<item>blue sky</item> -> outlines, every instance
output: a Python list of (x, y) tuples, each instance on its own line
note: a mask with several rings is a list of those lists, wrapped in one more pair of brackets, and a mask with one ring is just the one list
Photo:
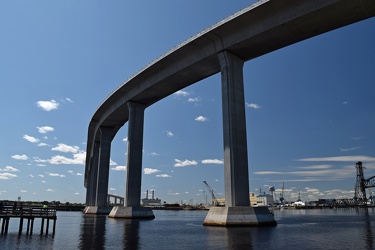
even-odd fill
[[(198, 32), (248, 5), (254, 1), (181, 0), (149, 1), (10, 1), (0, 0), (0, 98), (1, 116), (0, 169), (0, 199), (45, 200), (85, 202), (85, 190), (83, 186), (84, 165), (88, 124), (96, 109), (109, 94), (124, 81), (150, 62)], [(356, 178), (355, 163), (360, 160), (364, 162), (366, 178), (375, 176), (375, 19), (372, 18), (290, 46), (245, 63), (244, 73), (250, 182), (250, 191), (258, 194), (260, 189), (268, 192), (269, 186), (274, 186), (278, 197), (284, 181), (286, 200), (296, 200), (300, 191), (302, 200), (314, 200), (320, 198), (352, 197)], [(217, 74), (166, 98), (145, 110), (145, 120), (142, 191), (155, 190), (156, 197), (168, 202), (202, 203), (208, 193), (202, 182), (206, 180), (219, 196), (224, 197), (223, 151), (220, 78)], [(125, 190), (127, 125), (118, 132), (112, 144), (109, 193), (123, 196)]]

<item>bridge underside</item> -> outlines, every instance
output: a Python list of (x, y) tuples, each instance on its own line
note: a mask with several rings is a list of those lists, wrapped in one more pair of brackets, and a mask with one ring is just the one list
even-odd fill
[(249, 196), (249, 183), (243, 85), (243, 74), (242, 69), (244, 62), (281, 48), (337, 28), (371, 17), (375, 15), (375, 0), (354, 1), (350, 0), (261, 0), (225, 20), (204, 31), (161, 57), (131, 78), (108, 97), (95, 113), (89, 125), (88, 134), (85, 179), (84, 184), (87, 189), (86, 205), (99, 212), (107, 210), (108, 178), (111, 142), (119, 129), (128, 121), (128, 137), (126, 194), (123, 208), (115, 207), (110, 217), (133, 218), (138, 217), (153, 218), (152, 214), (140, 207), (142, 166), (144, 109), (171, 94), (213, 74), (221, 71), (224, 149), (225, 208), (211, 208), (205, 221), (205, 225), (239, 226), (248, 225), (276, 225), (273, 215), (263, 209), (254, 209), (250, 207)]

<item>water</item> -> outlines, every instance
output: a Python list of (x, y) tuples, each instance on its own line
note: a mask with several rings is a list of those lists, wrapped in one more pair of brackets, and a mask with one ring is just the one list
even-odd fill
[(283, 210), (274, 212), (275, 218), (278, 223), (277, 227), (245, 228), (206, 227), (202, 226), (207, 211), (154, 211), (156, 218), (152, 220), (135, 220), (113, 219), (103, 216), (85, 215), (80, 212), (58, 212), (58, 216), (55, 235), (39, 235), (40, 227), (36, 220), (34, 227), (34, 234), (30, 236), (25, 235), (25, 228), (22, 235), (18, 237), (18, 219), (11, 220), (8, 235), (0, 237), (0, 249), (120, 249), (269, 249), (375, 249), (375, 230), (374, 226), (375, 208), (363, 209), (364, 208), (352, 209), (297, 210)]

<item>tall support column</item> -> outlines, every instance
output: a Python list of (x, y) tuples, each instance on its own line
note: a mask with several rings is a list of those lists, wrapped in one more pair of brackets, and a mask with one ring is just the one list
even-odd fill
[(128, 102), (127, 104), (129, 112), (127, 155), (127, 174), (126, 181), (125, 200), (124, 207), (114, 207), (108, 217), (135, 218), (148, 218), (153, 219), (154, 215), (151, 209), (140, 207), (141, 193), (142, 163), (143, 141), (144, 115), (145, 105), (133, 102)]
[(246, 206), (250, 206), (249, 195), (249, 184), (247, 148), (246, 120), (245, 113), (244, 89), (243, 78), (243, 60), (228, 52), (223, 52), (218, 55), (221, 67), (222, 93), (223, 130), (224, 142), (224, 158), (225, 192), (225, 201), (227, 207)]
[(97, 182), (98, 177), (99, 163), (100, 145), (100, 141), (95, 141), (94, 146), (94, 150), (93, 155), (90, 160), (90, 165), (87, 184), (86, 202), (86, 206), (84, 210), (85, 213), (92, 213), (96, 214), (98, 209), (96, 202), (98, 185), (98, 180)]
[(108, 189), (109, 175), (110, 159), (110, 155), (112, 136), (113, 131), (111, 128), (101, 127), (100, 130), (101, 134), (100, 139), (99, 158), (97, 182), (96, 207), (100, 208), (104, 208), (108, 207), (107, 201)]
[(250, 207), (249, 190), (249, 178), (248, 169), (247, 146), (246, 123), (243, 78), (243, 67), (244, 61), (240, 58), (226, 51), (217, 54), (221, 67), (222, 91), (223, 128), (224, 144), (224, 168), (225, 190), (225, 207), (211, 207), (205, 219), (203, 224), (207, 226), (253, 226), (276, 225), (276, 222), (267, 207), (260, 207), (258, 208)]
[(88, 178), (87, 184), (86, 199), (86, 206), (95, 206), (96, 199), (97, 185), (97, 177), (98, 167), (99, 147), (99, 142), (95, 142), (94, 147), (94, 153), (90, 160), (90, 164)]
[(142, 164), (143, 139), (144, 117), (144, 112), (145, 106), (134, 102), (128, 102), (129, 116), (128, 132), (127, 153), (127, 172), (126, 185), (125, 206), (130, 207), (140, 207), (141, 191)]

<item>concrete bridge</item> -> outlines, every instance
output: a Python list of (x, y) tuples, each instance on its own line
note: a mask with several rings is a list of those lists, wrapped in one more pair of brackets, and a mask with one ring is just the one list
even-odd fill
[(85, 213), (108, 213), (107, 200), (111, 142), (119, 129), (128, 121), (127, 171), (125, 205), (112, 208), (109, 217), (136, 218), (154, 218), (153, 211), (140, 207), (141, 189), (144, 110), (149, 106), (175, 92), (221, 71), (224, 148), (224, 167), (226, 208), (211, 208), (205, 220), (204, 225), (228, 226), (233, 225), (276, 225), (275, 221), (267, 209), (250, 207), (249, 196), (249, 185), (244, 96), (243, 89), (243, 74), (242, 69), (245, 62), (284, 47), (321, 34), (374, 16), (375, 12), (375, 0), (261, 0), (219, 22), (174, 48), (151, 63), (130, 78), (115, 90), (101, 105), (95, 113), (89, 125), (88, 134), (86, 164), (84, 185), (87, 189)]

